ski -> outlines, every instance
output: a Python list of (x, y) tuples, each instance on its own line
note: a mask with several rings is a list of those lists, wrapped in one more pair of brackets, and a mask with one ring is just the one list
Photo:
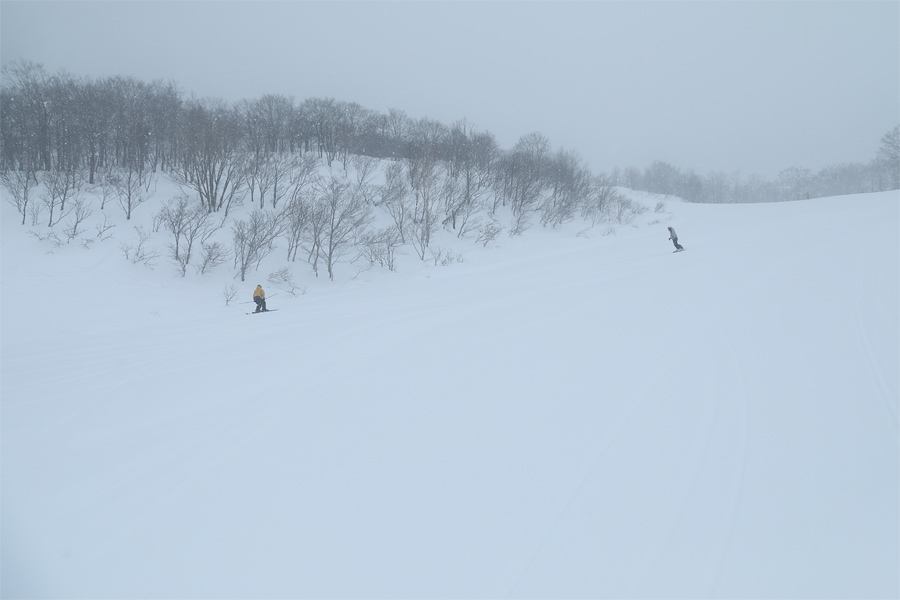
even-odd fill
[(268, 309), (264, 311), (259, 311), (259, 313), (256, 311), (250, 312), (245, 314), (251, 315), (254, 314), (258, 314), (264, 312), (274, 312), (280, 309)]

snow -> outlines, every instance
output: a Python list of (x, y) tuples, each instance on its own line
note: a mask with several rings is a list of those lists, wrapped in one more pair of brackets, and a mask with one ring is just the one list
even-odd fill
[[(900, 593), (900, 465), (898, 447), (900, 192), (890, 192), (775, 204), (703, 206), (632, 192), (652, 210), (614, 229), (577, 222), (553, 230), (534, 227), (519, 238), (503, 235), (487, 247), (443, 233), (438, 243), (463, 258), (444, 267), (407, 253), (397, 272), (343, 263), (334, 283), (274, 254), (244, 283), (225, 264), (211, 274), (179, 276), (163, 255), (154, 269), (126, 261), (119, 245), (132, 229), (113, 208), (115, 239), (55, 248), (34, 238), (4, 199), (2, 218), (2, 596), (88, 598), (448, 598), (897, 597)], [(294, 296), (265, 278), (289, 265), (306, 292)], [(262, 283), (276, 313), (246, 316), (255, 284)], [(687, 251), (673, 255), (666, 226), (673, 225)], [(148, 202), (135, 212), (145, 225), (158, 206)], [(239, 296), (226, 305), (222, 289), (236, 284)]]

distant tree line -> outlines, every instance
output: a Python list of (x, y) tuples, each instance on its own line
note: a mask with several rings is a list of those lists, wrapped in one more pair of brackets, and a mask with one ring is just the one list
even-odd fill
[[(0, 172), (83, 171), (89, 184), (94, 184), (99, 174), (120, 170), (143, 174), (164, 171), (195, 182), (201, 202), (215, 211), (225, 207), (238, 189), (238, 172), (251, 183), (248, 188), (263, 206), (269, 193), (278, 193), (277, 188), (267, 189), (273, 158), (311, 153), (330, 164), (337, 159), (344, 162), (352, 155), (417, 161), (425, 170), (415, 175), (427, 178), (429, 162), (448, 164), (452, 174), (471, 172), (473, 164), (492, 165), (499, 201), (525, 213), (541, 192), (551, 187), (555, 196), (542, 218), (544, 224), (567, 218), (567, 196), (585, 193), (590, 175), (575, 153), (550, 151), (549, 142), (538, 133), (523, 137), (513, 149), (501, 152), (492, 134), (474, 131), (465, 121), (450, 126), (427, 119), (414, 120), (396, 108), (384, 113), (328, 98), (309, 98), (301, 102), (277, 94), (229, 105), (217, 100), (188, 98), (172, 83), (145, 83), (129, 77), (112, 77), (95, 80), (63, 74), (49, 75), (41, 65), (20, 60), (4, 68), (0, 100)], [(696, 202), (747, 202), (784, 200), (900, 188), (900, 159), (897, 152), (899, 127), (885, 134), (878, 155), (868, 164), (838, 164), (815, 173), (805, 168), (787, 168), (772, 182), (755, 174), (743, 179), (739, 173), (714, 172), (703, 175), (658, 161), (644, 169), (614, 169), (610, 175), (612, 185), (677, 196)]]
[(611, 174), (612, 183), (629, 188), (662, 194), (675, 195), (691, 202), (708, 203), (737, 203), (782, 201), (900, 189), (900, 125), (883, 134), (876, 156), (867, 163), (848, 163), (826, 167), (817, 172), (804, 168), (795, 167), (782, 170), (773, 182), (758, 175), (744, 177), (738, 172), (729, 173), (716, 171), (703, 176), (690, 169), (680, 169), (662, 161), (656, 161), (643, 170), (635, 168), (614, 169)]
[(436, 135), (428, 129), (448, 129), (437, 123), (412, 121), (401, 111), (391, 110), (388, 115), (368, 110), (357, 104), (313, 97), (300, 103), (282, 95), (267, 95), (255, 101), (243, 101), (231, 106), (217, 100), (188, 98), (173, 84), (159, 81), (147, 83), (128, 77), (112, 77), (96, 80), (77, 78), (65, 73), (49, 76), (39, 64), (20, 61), (4, 68), (0, 100), (2, 104), (2, 147), (0, 170), (43, 171), (85, 169), (91, 184), (99, 170), (115, 168), (166, 172), (194, 167), (198, 156), (209, 152), (242, 153), (256, 159), (266, 154), (314, 152), (329, 163), (353, 154), (384, 158), (408, 158), (417, 151), (416, 146), (426, 140), (434, 144), (433, 152), (446, 161), (453, 152), (449, 130)]

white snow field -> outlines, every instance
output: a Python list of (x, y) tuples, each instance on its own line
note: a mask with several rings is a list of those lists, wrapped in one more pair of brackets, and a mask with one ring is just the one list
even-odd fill
[[(2, 230), (2, 597), (29, 598), (896, 598), (900, 593), (900, 428), (898, 424), (900, 192), (889, 192), (774, 204), (702, 205), (638, 194), (652, 209), (615, 231), (578, 222), (553, 230), (535, 226), (519, 238), (504, 235), (486, 246), (445, 233), (439, 243), (464, 258), (445, 267), (418, 260), (410, 250), (397, 272), (343, 263), (334, 283), (274, 254), (243, 283), (228, 263), (211, 274), (179, 276), (164, 256), (153, 270), (126, 260), (119, 245), (131, 227), (119, 218), (113, 240), (54, 249), (33, 237), (4, 199)], [(267, 282), (267, 274), (289, 265), (307, 293), (293, 295)], [(246, 316), (255, 284), (266, 287), (274, 313)], [(673, 255), (667, 225), (675, 226), (687, 251)], [(222, 290), (233, 283), (241, 295), (226, 306)], [(146, 220), (158, 208), (150, 203), (136, 210)]]

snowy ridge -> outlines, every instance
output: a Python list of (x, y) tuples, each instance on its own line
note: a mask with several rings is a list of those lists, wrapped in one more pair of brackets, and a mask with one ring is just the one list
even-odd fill
[[(881, 598), (900, 595), (898, 378), (900, 323), (900, 193), (891, 192), (763, 205), (695, 205), (669, 199), (662, 214), (651, 211), (658, 198), (634, 193), (652, 209), (615, 233), (574, 223), (554, 231), (537, 228), (487, 247), (450, 236), (440, 242), (465, 259), (445, 267), (409, 259), (397, 272), (347, 267), (335, 282), (303, 276), (306, 293), (295, 296), (266, 283), (264, 267), (241, 285), (226, 268), (210, 276), (181, 278), (163, 261), (153, 270), (126, 261), (115, 243), (47, 252), (4, 202), (2, 229), (2, 597), (132, 598), (541, 597), (814, 597)], [(266, 287), (275, 314), (250, 319), (244, 314), (256, 283)], [(665, 226), (674, 225), (687, 251), (673, 255)], [(220, 290), (235, 282), (241, 294), (227, 306)]]

